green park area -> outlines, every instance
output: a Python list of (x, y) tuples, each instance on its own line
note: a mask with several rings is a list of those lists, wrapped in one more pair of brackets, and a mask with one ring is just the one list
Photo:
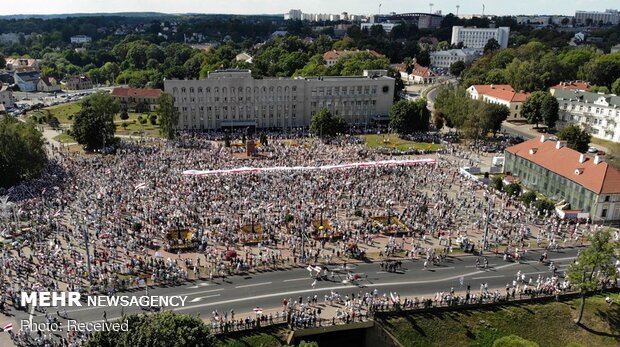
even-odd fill
[[(116, 125), (116, 135), (138, 135), (143, 134), (150, 137), (160, 137), (159, 130), (159, 124), (151, 125), (149, 113), (144, 113), (128, 112), (128, 119), (123, 120), (117, 115), (114, 121)], [(62, 128), (69, 129), (73, 123), (73, 117), (80, 111), (81, 107), (79, 102), (72, 102), (66, 104), (48, 107), (31, 112), (27, 115), (39, 118), (43, 117), (45, 119), (57, 118)], [(60, 142), (66, 143), (75, 142), (71, 136), (63, 133), (53, 138)], [(142, 122), (139, 121), (142, 117)]]
[(416, 142), (400, 139), (397, 134), (370, 134), (368, 135), (362, 135), (369, 147), (373, 149), (387, 149), (391, 150), (393, 149), (403, 151), (416, 149), (421, 150), (437, 150), (442, 148), (442, 145), (438, 144)]
[[(620, 305), (614, 304), (610, 307), (605, 301), (605, 296), (598, 295), (587, 299), (582, 325), (576, 325), (573, 320), (578, 314), (579, 304), (578, 300), (540, 304), (529, 304), (504, 306), (475, 310), (417, 314), (388, 319), (383, 322), (388, 331), (396, 337), (403, 346), (449, 346), (453, 347), (466, 346), (492, 346), (496, 339), (509, 335), (516, 335), (536, 343), (541, 347), (620, 346)], [(611, 296), (617, 301), (618, 293)]]
[(76, 142), (74, 138), (71, 136), (65, 133), (61, 133), (53, 138), (55, 140), (62, 143), (72, 143)]

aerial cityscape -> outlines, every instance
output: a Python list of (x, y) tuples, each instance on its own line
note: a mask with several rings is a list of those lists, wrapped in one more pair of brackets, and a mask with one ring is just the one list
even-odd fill
[(620, 346), (620, 10), (616, 1), (479, 2), (448, 0), (426, 3), (357, 1), (197, 3), (193, 1), (37, 1), (8, 4), (0, 10), (0, 330), (0, 346), (89, 347), (282, 346), (315, 347), (487, 346), (491, 347)]

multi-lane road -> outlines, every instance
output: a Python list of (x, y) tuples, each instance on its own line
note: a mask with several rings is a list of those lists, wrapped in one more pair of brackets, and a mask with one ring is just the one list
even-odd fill
[[(489, 289), (503, 288), (514, 280), (518, 271), (525, 274), (526, 278), (551, 275), (548, 265), (538, 263), (542, 251), (532, 251), (520, 262), (507, 262), (500, 256), (488, 255), (489, 267), (486, 269), (476, 268), (475, 256), (448, 257), (446, 261), (437, 266), (429, 266), (425, 271), (422, 261), (404, 261), (402, 270), (395, 273), (383, 271), (378, 263), (365, 263), (347, 264), (346, 271), (341, 264), (327, 267), (335, 273), (334, 280), (320, 280), (312, 287), (314, 280), (307, 269), (301, 268), (285, 271), (274, 271), (229, 277), (224, 280), (200, 281), (172, 287), (151, 287), (148, 291), (149, 296), (163, 296), (178, 295), (187, 297), (184, 306), (163, 308), (178, 312), (195, 314), (200, 313), (202, 317), (207, 317), (216, 309), (220, 312), (234, 310), (238, 313), (249, 312), (256, 307), (267, 309), (280, 307), (283, 299), (297, 300), (301, 295), (304, 299), (317, 294), (321, 303), (325, 294), (336, 291), (343, 295), (376, 290), (380, 293), (396, 292), (402, 296), (428, 297), (438, 291), (449, 291), (452, 287), (457, 291), (464, 291), (467, 285), (471, 285), (472, 290), (479, 290), (481, 283), (487, 283)], [(82, 322), (102, 321), (105, 309), (107, 320), (113, 319), (121, 316), (121, 307), (72, 307), (67, 309), (69, 318)], [(558, 252), (549, 252), (549, 259), (554, 262), (562, 274), (577, 254), (577, 249), (569, 248)], [(348, 272), (360, 274), (362, 279), (354, 284), (345, 280)], [(143, 289), (124, 293), (117, 293), (117, 295), (141, 296), (147, 292)], [(125, 307), (123, 313), (144, 312), (138, 307), (129, 308)], [(33, 317), (34, 322), (45, 321), (42, 313), (36, 313)], [(20, 310), (17, 315), (16, 319), (28, 319), (28, 314)], [(55, 312), (56, 308), (48, 308), (48, 313)]]

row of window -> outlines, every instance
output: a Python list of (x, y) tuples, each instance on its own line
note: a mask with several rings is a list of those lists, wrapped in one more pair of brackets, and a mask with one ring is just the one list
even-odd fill
[[(189, 89), (189, 93), (192, 94), (196, 92), (200, 94), (204, 92), (207, 93), (219, 93), (226, 94), (228, 93), (232, 95), (238, 94), (242, 94), (244, 91), (244, 87), (213, 87), (213, 89), (210, 87), (196, 87), (198, 88), (190, 87), (172, 87), (173, 94), (178, 94), (180, 89), (181, 94), (185, 94)], [(272, 86), (268, 87), (264, 86), (262, 88), (256, 87), (252, 88), (248, 87), (245, 88), (245, 93), (250, 95), (253, 91), (256, 95), (261, 92), (264, 93), (268, 92), (272, 93), (274, 92), (281, 93), (284, 91), (286, 94), (290, 91), (294, 93), (297, 92), (297, 86), (283, 86), (285, 87), (280, 86), (276, 87)]]

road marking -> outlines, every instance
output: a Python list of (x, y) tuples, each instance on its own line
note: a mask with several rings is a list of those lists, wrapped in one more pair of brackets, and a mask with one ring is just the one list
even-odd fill
[(194, 295), (208, 293), (222, 291), (226, 290), (223, 288), (219, 288), (221, 289), (216, 289), (201, 291), (188, 292), (180, 294), (176, 294), (174, 295), (183, 296)]
[(199, 283), (196, 285), (189, 286), (186, 288), (191, 289), (196, 289), (202, 287), (210, 286), (211, 284), (203, 282), (201, 283)]
[(535, 272), (523, 273), (525, 275), (530, 275), (537, 274), (548, 273), (551, 271), (539, 271)]
[(291, 282), (296, 281), (309, 280), (314, 278), (305, 277), (303, 278), (299, 278), (293, 279), (283, 280), (283, 282)]
[(477, 277), (472, 277), (472, 280), (487, 279), (493, 278), (497, 278), (506, 277), (503, 275), (497, 275), (493, 276), (489, 276)]
[(202, 297), (198, 297), (191, 300), (189, 301), (192, 302), (197, 302), (202, 300), (203, 299), (214, 297), (217, 297), (221, 295), (222, 294), (214, 294), (216, 295), (211, 295)]
[(247, 285), (237, 286), (234, 288), (242, 288), (258, 286), (272, 284), (272, 282), (262, 282), (264, 283), (251, 284)]
[[(477, 267), (479, 268), (483, 268), (483, 265), (482, 264), (477, 266), (475, 265), (471, 265), (463, 266), (466, 268), (473, 268)], [(495, 263), (493, 264), (488, 264), (488, 266), (494, 266), (499, 264)]]

